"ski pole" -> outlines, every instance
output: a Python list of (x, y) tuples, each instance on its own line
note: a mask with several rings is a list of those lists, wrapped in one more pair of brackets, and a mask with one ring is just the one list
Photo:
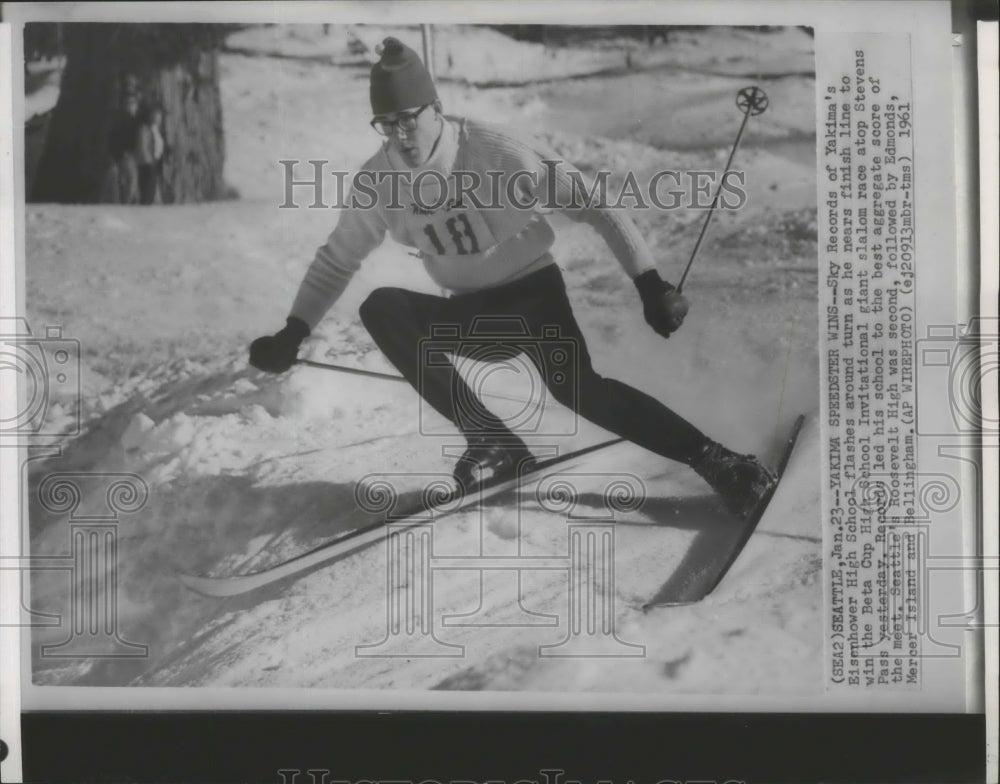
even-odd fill
[(296, 359), (295, 364), (317, 368), (331, 370), (344, 373), (395, 381), (404, 382), (407, 380), (402, 376), (355, 368), (305, 359)]
[(720, 197), (723, 183), (733, 161), (749, 118), (763, 113), (768, 105), (768, 99), (763, 90), (756, 86), (743, 88), (737, 92), (736, 104), (744, 116), (713, 200), (696, 242), (689, 261), (677, 287), (677, 292), (681, 291), (687, 276), (694, 262)]
[[(296, 359), (295, 364), (372, 378), (408, 383), (404, 376), (373, 371), (304, 359)], [(537, 401), (520, 397), (480, 391), (479, 396), (526, 404)]]

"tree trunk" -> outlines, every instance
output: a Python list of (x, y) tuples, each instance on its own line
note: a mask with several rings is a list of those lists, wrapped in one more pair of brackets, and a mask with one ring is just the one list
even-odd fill
[(160, 192), (164, 202), (195, 202), (221, 198), (224, 194), (222, 175), (224, 156), (223, 125), (214, 34), (207, 25), (85, 24), (65, 26), (66, 61), (60, 91), (35, 179), (29, 193), (31, 200), (70, 203), (134, 203), (137, 129), (144, 106), (162, 108), (161, 131), (167, 148), (158, 167)]
[(197, 202), (223, 198), (225, 189), (223, 181), (224, 147), (223, 121), (216, 52), (212, 49), (193, 52), (190, 61), (157, 72), (164, 120), (164, 135), (167, 147), (162, 169), (163, 200), (169, 203)]

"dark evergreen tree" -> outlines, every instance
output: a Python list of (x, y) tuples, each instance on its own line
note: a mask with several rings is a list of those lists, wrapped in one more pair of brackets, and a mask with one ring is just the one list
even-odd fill
[(61, 82), (59, 99), (52, 117), (38, 169), (28, 195), (34, 201), (73, 203), (123, 202), (131, 199), (122, 186), (121, 155), (135, 143), (138, 113), (143, 105), (161, 107), (166, 150), (161, 167), (161, 189), (164, 202), (202, 202), (223, 197), (224, 136), (216, 49), (230, 28), (226, 25), (81, 23), (62, 25), (63, 43), (67, 59)]

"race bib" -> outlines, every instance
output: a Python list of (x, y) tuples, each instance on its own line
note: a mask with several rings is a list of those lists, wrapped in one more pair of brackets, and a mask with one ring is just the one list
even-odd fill
[(413, 215), (413, 237), (421, 251), (429, 255), (448, 256), (479, 254), (495, 244), (494, 238), (483, 218), (478, 211), (466, 209), (443, 209), (429, 215)]

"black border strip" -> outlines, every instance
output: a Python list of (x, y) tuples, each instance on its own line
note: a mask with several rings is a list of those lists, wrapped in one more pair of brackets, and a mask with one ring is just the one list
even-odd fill
[[(22, 744), (25, 782), (65, 782), (284, 782), (294, 784), (332, 784), (336, 781), (483, 782), (566, 784), (576, 779), (584, 784), (655, 784), (659, 782), (841, 782), (920, 783), (983, 782), (985, 775), (985, 716), (979, 714), (754, 714), (343, 712), (308, 712), (136, 712), (22, 713)], [(281, 769), (302, 771), (296, 776), (278, 774)], [(540, 771), (565, 771), (561, 777)]]

